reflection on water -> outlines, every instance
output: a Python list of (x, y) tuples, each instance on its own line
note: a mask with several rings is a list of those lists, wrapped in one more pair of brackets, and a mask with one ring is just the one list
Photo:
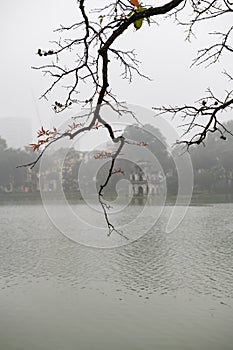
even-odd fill
[[(119, 342), (120, 349), (154, 349), (157, 343), (158, 349), (231, 349), (232, 340), (231, 331), (233, 323), (232, 309), (233, 303), (233, 237), (232, 204), (223, 204), (206, 207), (190, 207), (188, 213), (180, 226), (173, 233), (164, 234), (164, 227), (171, 208), (167, 207), (156, 225), (142, 238), (130, 245), (114, 249), (100, 249), (88, 248), (70, 241), (56, 230), (47, 217), (42, 206), (0, 206), (1, 225), (0, 230), (0, 286), (1, 302), (0, 329), (5, 330), (0, 336), (0, 350), (29, 349), (118, 349), (111, 338)], [(44, 339), (37, 340), (36, 328), (39, 327)], [(76, 333), (79, 334), (80, 348), (75, 342)], [(63, 347), (57, 347), (58, 340), (63, 342)], [(100, 330), (106, 329), (104, 338)], [(50, 331), (54, 333), (54, 337), (49, 337)], [(195, 338), (200, 347), (195, 347)], [(99, 320), (92, 318), (95, 313)], [(26, 322), (20, 323), (23, 317)], [(75, 333), (74, 324), (78, 327)], [(62, 340), (60, 334), (64, 331)], [(14, 336), (9, 336), (12, 331)], [(30, 334), (26, 335), (30, 328)]]

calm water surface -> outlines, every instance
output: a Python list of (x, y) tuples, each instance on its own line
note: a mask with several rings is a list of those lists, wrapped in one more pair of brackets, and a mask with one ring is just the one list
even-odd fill
[(130, 245), (113, 249), (96, 249), (83, 246), (71, 241), (57, 231), (48, 218), (42, 206), (36, 205), (0, 206), (0, 350), (116, 350), (171, 350), (204, 350), (233, 350), (233, 204), (220, 204), (211, 206), (190, 207), (185, 218), (175, 232), (168, 234), (164, 232), (164, 223), (170, 209), (168, 206), (154, 227), (143, 237)]

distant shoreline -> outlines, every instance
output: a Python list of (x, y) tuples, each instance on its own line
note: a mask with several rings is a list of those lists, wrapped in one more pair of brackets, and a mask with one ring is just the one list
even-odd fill
[[(19, 204), (23, 205), (30, 204), (42, 204), (42, 200), (40, 192), (22, 193), (24, 192), (15, 192), (11, 193), (0, 193), (0, 205), (8, 205), (12, 204), (15, 205)], [(191, 202), (191, 205), (203, 205), (207, 204), (228, 203), (233, 203), (233, 195), (225, 194), (206, 194), (193, 194)], [(59, 204), (63, 203), (64, 198), (62, 193), (56, 192), (46, 192), (46, 199), (53, 204), (55, 203)], [(83, 202), (83, 199), (80, 193), (65, 193), (65, 197), (69, 204), (73, 204)], [(163, 198), (158, 196), (151, 196), (149, 199), (151, 204), (159, 204), (163, 203)], [(146, 200), (146, 196), (133, 197), (132, 204), (143, 204)], [(166, 199), (166, 205), (174, 205), (176, 201), (176, 195), (168, 195)], [(113, 196), (109, 196), (105, 199), (110, 201), (116, 198)], [(95, 200), (96, 196), (91, 196), (90, 194), (89, 199)], [(183, 196), (184, 202), (185, 203), (186, 196)]]

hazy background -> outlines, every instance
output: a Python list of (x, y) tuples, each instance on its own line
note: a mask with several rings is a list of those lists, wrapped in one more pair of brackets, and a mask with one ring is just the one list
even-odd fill
[[(68, 113), (55, 115), (51, 107), (52, 101), (39, 100), (40, 95), (49, 86), (49, 79), (40, 72), (31, 69), (31, 67), (50, 62), (49, 58), (47, 59), (41, 58), (36, 55), (38, 48), (47, 49), (51, 47), (48, 41), (59, 39), (59, 33), (52, 32), (62, 24), (67, 25), (79, 20), (79, 14), (75, 0), (58, 1), (52, 0), (47, 1), (23, 0), (19, 2), (2, 0), (0, 6), (0, 26), (1, 44), (0, 67), (0, 94), (1, 98), (0, 119), (0, 135), (7, 139), (9, 147), (21, 147), (35, 139), (36, 131), (41, 125), (48, 127), (61, 124), (64, 118), (73, 116)], [(190, 68), (193, 59), (198, 48), (202, 48), (209, 44), (212, 37), (208, 37), (208, 32), (220, 29), (227, 25), (227, 18), (224, 18), (224, 24), (222, 18), (213, 22), (205, 22), (196, 28), (196, 36), (191, 43), (185, 41), (184, 28), (175, 24), (169, 19), (160, 21), (160, 26), (143, 24), (142, 28), (136, 33), (133, 27), (118, 40), (117, 44), (128, 49), (135, 48), (138, 53), (138, 58), (142, 61), (141, 70), (152, 78), (152, 82), (136, 77), (130, 87), (127, 81), (122, 81), (116, 63), (112, 62), (113, 69), (111, 73), (110, 80), (114, 92), (122, 100), (148, 108), (161, 105), (191, 103), (202, 96), (207, 87), (211, 87), (215, 93), (223, 93), (227, 86), (227, 80), (221, 73), (224, 68), (230, 67), (230, 56), (225, 56), (221, 62), (207, 69), (203, 66)], [(91, 3), (99, 7), (105, 2), (96, 0)], [(177, 120), (173, 122), (176, 126), (181, 121)], [(154, 4), (152, 0), (147, 4)], [(81, 146), (85, 148), (85, 144)]]
[[(25, 168), (16, 171), (16, 165), (28, 162), (32, 152), (7, 149), (0, 143), (0, 180), (5, 180), (0, 198), (0, 311), (0, 350), (55, 350), (59, 349), (76, 350), (124, 350), (159, 349), (174, 350), (219, 349), (232, 350), (233, 298), (233, 228), (232, 213), (233, 183), (232, 138), (225, 142), (211, 134), (207, 147), (194, 147), (191, 153), (194, 173), (194, 193), (203, 195), (203, 201), (189, 207), (177, 206), (177, 218), (186, 211), (186, 216), (174, 232), (167, 233), (166, 228), (174, 209), (171, 198), (156, 223), (145, 229), (147, 223), (154, 223), (155, 213), (162, 207), (140, 205), (140, 201), (120, 211), (115, 206), (111, 219), (116, 226), (132, 222), (129, 235), (139, 232), (145, 234), (139, 241), (117, 249), (96, 249), (75, 243), (66, 236), (88, 237), (98, 231), (88, 224), (90, 220), (97, 226), (98, 211), (85, 202), (59, 204), (55, 195), (52, 203), (45, 202), (43, 207), (33, 194), (29, 196), (30, 186), (39, 184), (36, 169), (30, 172)], [(7, 139), (9, 147), (21, 147), (35, 139), (37, 130), (42, 126), (47, 127), (61, 124), (64, 119), (72, 117), (69, 113), (54, 115), (51, 106), (54, 96), (50, 101), (38, 100), (41, 93), (48, 87), (49, 81), (39, 71), (34, 71), (30, 68), (50, 61), (36, 55), (38, 48), (50, 49), (49, 40), (58, 39), (58, 35), (52, 31), (61, 24), (65, 25), (80, 20), (75, 0), (23, 0), (19, 1), (1, 0), (0, 5), (0, 136)], [(221, 72), (232, 65), (232, 57), (226, 55), (222, 62), (207, 69), (200, 67), (189, 68), (197, 49), (210, 44), (209, 32), (233, 24), (225, 17), (210, 23), (204, 22), (196, 32), (197, 38), (191, 43), (185, 42), (183, 30), (169, 20), (161, 21), (161, 25), (148, 27), (146, 22), (137, 33), (133, 27), (118, 40), (118, 46), (136, 49), (142, 62), (142, 72), (154, 78), (152, 82), (138, 78), (129, 86), (127, 82), (120, 79), (118, 67), (112, 61), (110, 79), (115, 95), (133, 105), (139, 105), (140, 117), (148, 116), (153, 105), (193, 103), (202, 96), (207, 87), (212, 87), (215, 93), (223, 94), (228, 87), (227, 82)], [(77, 195), (74, 189), (77, 179), (77, 150), (65, 158), (71, 166), (64, 167), (63, 178), (63, 187)], [(56, 182), (61, 166), (55, 167), (56, 156), (52, 156), (47, 162), (48, 166), (44, 173), (48, 175), (48, 184)], [(168, 192), (175, 198), (178, 180), (177, 173), (170, 171), (167, 181)], [(116, 238), (115, 232), (108, 238), (105, 219), (101, 212), (103, 241)], [(74, 224), (66, 214), (68, 208), (81, 219)], [(20, 204), (17, 200), (16, 188), (27, 193)], [(145, 219), (139, 223), (133, 218), (141, 212)], [(105, 0), (89, 0), (89, 4), (102, 5)], [(90, 147), (90, 139), (84, 139), (82, 149)], [(160, 0), (147, 0), (151, 4), (161, 4)], [(175, 135), (175, 131), (171, 128), (165, 136)], [(214, 204), (214, 195), (219, 202), (219, 194), (223, 202)], [(61, 220), (64, 226), (64, 231), (57, 225)], [(90, 170), (95, 159), (89, 158)], [(167, 162), (167, 154), (163, 151), (163, 159)], [(84, 175), (92, 176), (92, 171), (86, 171)], [(102, 135), (101, 129), (93, 135)], [(49, 186), (47, 193), (54, 194)], [(90, 178), (85, 183), (90, 187)], [(19, 182), (15, 180), (21, 174)], [(173, 170), (169, 163), (168, 170)], [(62, 156), (59, 150), (56, 155)], [(30, 189), (36, 192), (39, 188)]]

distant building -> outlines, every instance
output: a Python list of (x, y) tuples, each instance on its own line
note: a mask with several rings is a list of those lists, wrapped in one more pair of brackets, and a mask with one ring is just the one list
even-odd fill
[(23, 187), (23, 191), (26, 192), (34, 192), (39, 191), (39, 175), (37, 171), (34, 170), (36, 169), (27, 168), (27, 175), (25, 183)]
[(160, 195), (164, 194), (165, 190), (164, 177), (161, 173), (160, 171), (154, 171), (151, 166), (149, 162), (141, 162), (134, 166), (134, 168), (130, 175), (130, 185), (129, 192), (134, 195), (133, 196), (156, 195)]
[(4, 139), (6, 140), (8, 148), (13, 148), (17, 149), (20, 148), (25, 149), (23, 148), (32, 142), (32, 125), (30, 119), (24, 118), (10, 117), (6, 117), (8, 118), (1, 118), (0, 121), (0, 136)]
[(39, 179), (40, 183), (39, 186), (39, 190), (43, 192), (53, 191), (60, 191), (61, 189), (61, 181), (60, 176), (62, 175), (58, 172), (54, 171), (47, 171), (41, 174), (40, 173)]
[[(61, 191), (70, 192), (79, 190), (78, 183), (78, 172), (79, 166), (81, 162), (84, 158), (84, 153), (73, 150), (75, 149), (70, 149), (69, 152), (65, 149), (60, 149), (57, 153), (53, 155), (49, 165), (46, 169), (40, 170), (39, 178), (40, 184), (39, 188), (42, 192), (55, 191)], [(63, 152), (65, 152), (65, 157), (63, 163)]]

